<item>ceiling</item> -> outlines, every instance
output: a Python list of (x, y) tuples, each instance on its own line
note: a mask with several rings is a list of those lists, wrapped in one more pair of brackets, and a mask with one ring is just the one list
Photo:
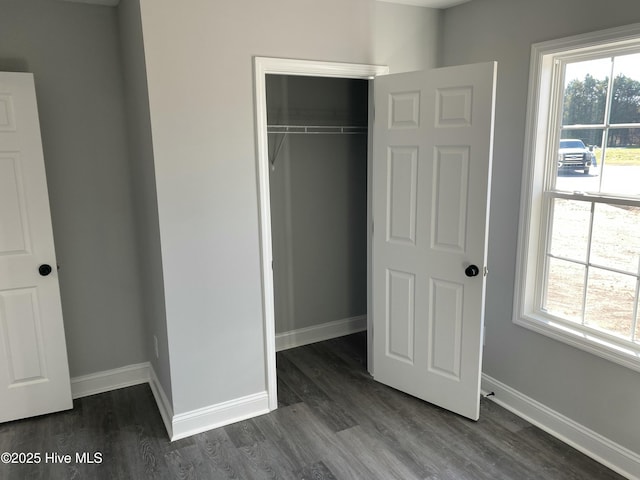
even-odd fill
[[(436, 8), (441, 8), (441, 9), (450, 7), (470, 1), (471, 0), (376, 0), (388, 3), (393, 3), (425, 7)], [(117, 6), (120, 0), (64, 0), (79, 3), (84, 3), (108, 6)]]
[(94, 4), (95, 5), (109, 6), (113, 7), (117, 6), (120, 0), (62, 0), (65, 1), (76, 3)]
[(446, 8), (461, 4), (471, 0), (377, 0), (389, 3), (393, 3), (410, 5), (427, 7), (434, 8)]

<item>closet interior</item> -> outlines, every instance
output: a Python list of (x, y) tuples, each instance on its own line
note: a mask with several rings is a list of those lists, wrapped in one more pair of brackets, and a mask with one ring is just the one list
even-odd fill
[(362, 321), (367, 311), (367, 161), (368, 133), (368, 81), (355, 79), (278, 75), (266, 75), (268, 139), (270, 170), (270, 200), (273, 258), (276, 338), (304, 329), (321, 329), (328, 323), (358, 318)]

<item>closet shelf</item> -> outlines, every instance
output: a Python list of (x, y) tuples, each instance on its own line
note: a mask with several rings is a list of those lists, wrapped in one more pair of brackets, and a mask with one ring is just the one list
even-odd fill
[(277, 133), (300, 134), (364, 134), (368, 133), (368, 126), (313, 126), (291, 125), (267, 125), (267, 133)]

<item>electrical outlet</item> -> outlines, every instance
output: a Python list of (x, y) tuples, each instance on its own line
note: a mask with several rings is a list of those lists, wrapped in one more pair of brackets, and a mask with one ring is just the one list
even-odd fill
[(159, 355), (158, 340), (156, 335), (153, 336), (154, 342), (154, 346), (156, 358), (159, 359)]

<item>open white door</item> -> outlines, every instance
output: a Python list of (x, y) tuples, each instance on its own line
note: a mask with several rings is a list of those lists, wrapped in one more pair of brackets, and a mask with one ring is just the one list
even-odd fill
[(383, 383), (474, 420), (479, 418), (480, 385), (490, 182), (492, 151), (496, 63), (487, 63), (384, 76), (375, 78), (375, 107), (373, 169), (373, 218), (374, 224), (372, 262), (374, 361), (374, 378)]
[(33, 76), (26, 73), (0, 73), (0, 422), (18, 419), (72, 408), (69, 373), (48, 196)]

